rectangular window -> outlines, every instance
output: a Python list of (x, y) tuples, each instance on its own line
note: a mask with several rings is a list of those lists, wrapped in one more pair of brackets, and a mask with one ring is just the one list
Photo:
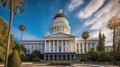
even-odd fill
[(63, 45), (65, 46), (65, 41)]
[(82, 54), (82, 50), (81, 48), (81, 52)]
[(81, 44), (81, 49), (82, 47), (82, 42)]
[(94, 44), (96, 43), (92, 43), (92, 47), (94, 48)]
[(65, 46), (63, 51), (65, 52)]
[(53, 42), (51, 42), (51, 46), (53, 46)]
[(77, 49), (77, 53), (79, 53), (79, 49)]
[(78, 45), (80, 44), (77, 44), (77, 49), (79, 46)]
[(55, 42), (55, 46), (57, 46), (57, 42)]

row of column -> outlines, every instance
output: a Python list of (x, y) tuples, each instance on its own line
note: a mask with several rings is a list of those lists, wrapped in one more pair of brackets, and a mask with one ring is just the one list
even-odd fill
[(44, 51), (44, 44), (42, 43), (31, 43), (27, 44), (29, 43), (25, 43), (23, 44), (27, 51), (26, 50), (27, 54), (32, 54), (33, 51), (37, 50), (41, 52), (42, 54)]
[[(75, 47), (76, 47), (76, 53), (78, 49), (79, 51), (79, 53), (85, 53), (88, 52), (92, 49), (90, 48), (95, 48), (96, 49), (97, 48), (95, 43), (90, 43), (92, 44), (88, 43), (85, 45), (87, 46), (85, 46), (84, 42), (83, 44), (78, 43), (80, 44), (77, 43)], [(85, 52), (85, 48), (86, 48), (86, 52)], [(77, 47), (77, 45), (78, 45), (78, 46)], [(81, 47), (81, 45), (82, 45), (82, 46)]]
[(70, 32), (70, 29), (67, 27), (61, 26), (57, 26), (52, 28), (52, 32)]
[(67, 54), (69, 55), (65, 54), (67, 55), (60, 55), (48, 54), (49, 55), (44, 55), (44, 60), (49, 61), (53, 60), (51, 61), (58, 61), (56, 60), (61, 61), (62, 61), (75, 60), (76, 59), (76, 55)]
[(73, 51), (72, 48), (73, 48), (72, 43), (70, 40), (46, 40), (45, 43), (45, 52), (69, 52)]

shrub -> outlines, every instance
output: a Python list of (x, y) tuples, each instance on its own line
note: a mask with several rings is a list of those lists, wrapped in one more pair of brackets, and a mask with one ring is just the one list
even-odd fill
[(35, 50), (34, 52), (33, 50), (31, 57), (30, 56), (31, 61), (35, 61), (33, 62), (37, 61), (36, 62), (40, 61), (40, 51)]
[(87, 56), (87, 60), (94, 61), (96, 61), (98, 57), (99, 52), (92, 48), (90, 52), (88, 52), (86, 58)]
[(112, 58), (109, 54), (109, 53), (102, 51), (100, 53), (99, 51), (98, 60), (98, 61), (103, 62), (108, 61), (112, 61)]
[(36, 57), (31, 59), (33, 60), (31, 61), (36, 62), (40, 62), (40, 58)]
[(21, 61), (17, 51), (15, 49), (12, 54), (9, 56), (8, 61), (8, 65), (6, 66), (11, 67), (20, 67), (21, 63)]

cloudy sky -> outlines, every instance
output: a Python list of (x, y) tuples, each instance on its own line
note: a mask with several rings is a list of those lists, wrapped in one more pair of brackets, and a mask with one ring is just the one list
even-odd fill
[[(112, 30), (110, 30), (106, 27), (107, 23), (110, 19), (113, 15), (114, 16), (120, 12), (120, 3), (119, 5), (118, 0), (27, 0), (27, 6), (24, 7), (25, 11), (24, 10), (24, 14), (17, 16), (19, 15), (14, 15), (13, 23), (12, 34), (14, 34), (14, 37), (18, 42), (20, 38), (20, 34), (19, 25), (21, 24), (25, 24), (26, 26), (26, 30), (25, 30), (23, 39), (43, 39), (45, 34), (48, 32), (50, 32), (50, 28), (52, 24), (54, 16), (58, 13), (58, 9), (61, 8), (63, 9), (64, 16), (65, 14), (67, 18), (71, 27), (71, 32), (73, 32), (75, 33), (77, 38), (81, 38), (82, 33), (87, 30), (88, 31), (90, 32), (90, 38), (97, 38), (98, 36), (99, 30), (101, 30), (101, 32), (105, 34), (106, 38), (106, 45), (111, 45), (112, 43)], [(9, 11), (6, 6), (4, 9), (1, 5), (0, 8), (0, 17), (4, 18), (8, 24), (9, 18)]]

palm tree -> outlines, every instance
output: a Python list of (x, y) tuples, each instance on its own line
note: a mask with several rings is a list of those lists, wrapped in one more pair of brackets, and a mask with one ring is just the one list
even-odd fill
[(9, 26), (8, 32), (7, 43), (6, 52), (5, 63), (4, 67), (7, 67), (8, 59), (9, 50), (10, 42), (10, 35), (12, 27), (13, 15), (14, 14), (18, 13), (19, 15), (23, 13), (24, 12), (23, 5), (26, 5), (26, 0), (0, 0), (0, 5), (4, 6), (5, 8), (7, 5), (10, 11), (10, 15)]
[(117, 50), (116, 49), (115, 40), (116, 35), (115, 37), (116, 32), (116, 28), (120, 26), (120, 18), (116, 17), (118, 16), (113, 16), (108, 22), (107, 26), (109, 29), (113, 29), (113, 51)]
[(85, 41), (85, 53), (86, 51), (86, 42), (89, 37), (89, 32), (88, 31), (84, 31), (82, 35), (82, 37)]
[[(24, 24), (21, 24), (19, 27), (19, 28), (21, 31), (21, 42), (22, 42), (23, 33), (26, 28)], [(20, 43), (20, 44), (21, 44), (22, 43)]]
[(23, 34), (23, 33), (25, 29), (25, 25), (23, 24), (22, 23), (19, 27), (19, 28), (21, 31), (21, 36), (20, 47), (20, 57), (21, 55), (21, 46), (23, 45), (21, 45)]

